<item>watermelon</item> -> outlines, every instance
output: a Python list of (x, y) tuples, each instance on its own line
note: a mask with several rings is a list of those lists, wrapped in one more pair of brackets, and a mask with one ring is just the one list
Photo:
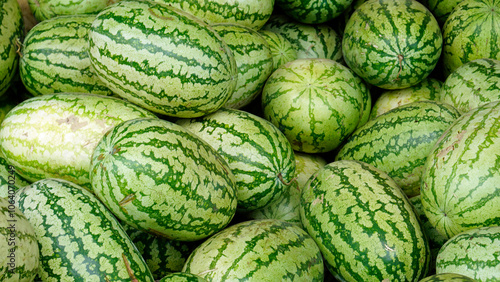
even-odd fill
[(49, 178), (34, 182), (18, 191), (15, 198), (16, 204), (33, 226), (40, 249), (40, 266), (38, 274), (43, 281), (124, 281), (129, 279), (133, 281), (154, 281), (150, 271), (137, 249), (114, 216), (106, 208), (91, 192), (76, 184), (62, 179)]
[(19, 176), (14, 167), (8, 164), (8, 163), (4, 158), (0, 156), (0, 198), (4, 198), (11, 197), (15, 194), (16, 191), (25, 186), (30, 184)]
[(427, 157), (442, 134), (461, 115), (454, 107), (448, 104), (436, 101), (418, 101), (395, 108), (369, 121), (364, 125), (356, 130), (345, 142), (336, 155), (336, 160), (348, 159), (361, 161), (372, 165), (387, 173), (409, 197), (420, 194), (420, 184), (422, 172)]
[(353, 13), (346, 24), (342, 40), (342, 49), (345, 62), (353, 71), (370, 84), (385, 89), (401, 89), (417, 84), (428, 76), (437, 64), (442, 51), (442, 36), (440, 26), (430, 11), (423, 5), (415, 0), (394, 1), (390, 0), (369, 0), (360, 5)]
[(371, 165), (362, 162), (349, 160), (342, 160), (329, 163), (314, 174), (303, 189), (301, 197), (300, 215), (305, 229), (318, 245), (325, 260), (328, 270), (340, 281), (415, 281), (426, 276), (429, 265), (429, 246), (413, 208), (400, 188), (387, 174)]
[(479, 106), (495, 101), (500, 100), (500, 60), (485, 58), (481, 58), (466, 63), (460, 66), (447, 77), (438, 96), (439, 100), (450, 104), (456, 107), (462, 114)]
[(490, 226), (488, 227), (475, 228), (460, 233), (454, 236), (447, 241), (439, 251), (436, 262), (436, 273), (455, 273), (464, 275), (479, 281), (498, 281), (500, 274), (500, 264), (499, 260), (500, 248), (500, 226)]
[(459, 3), (463, 1), (464, 0), (418, 0), (427, 7), (433, 14), (441, 26), (444, 24), (452, 11)]
[(111, 128), (124, 120), (142, 117), (155, 117), (152, 113), (129, 102), (116, 98), (93, 94), (65, 93), (58, 93), (39, 96), (28, 99), (19, 104), (9, 112), (0, 127), (0, 148), (6, 161), (16, 168), (17, 173), (30, 182), (52, 177), (66, 179), (91, 190), (89, 174), (91, 156), (95, 147), (104, 134)]
[(282, 14), (276, 14), (263, 26), (261, 30), (268, 30), (283, 36), (287, 40), (291, 43), (292, 47), (297, 52), (297, 58), (318, 58), (329, 59), (337, 61), (342, 61), (342, 55), (341, 44), (342, 38), (329, 24), (316, 24), (312, 25), (300, 23)]
[(225, 23), (212, 24), (212, 26), (222, 38), (232, 52), (235, 59), (238, 71), (237, 82), (236, 88), (229, 99), (223, 107), (239, 109), (247, 105), (257, 97), (261, 92), (265, 82), (272, 71), (273, 65), (273, 56), (268, 43), (256, 30), (241, 25)]
[(280, 66), (290, 61), (292, 61), (298, 58), (297, 51), (293, 48), (291, 43), (281, 34), (268, 30), (260, 30), (259, 33), (261, 34), (268, 44), (272, 55), (273, 62), (273, 66), (272, 71), (276, 70)]
[(120, 0), (79, 0), (75, 1), (71, 0), (27, 0), (29, 6), (36, 20), (40, 22), (52, 18), (63, 15), (96, 14), (107, 6), (119, 1)]
[(200, 244), (190, 255), (182, 271), (200, 276), (209, 281), (241, 281), (245, 280), (256, 281), (323, 281), (324, 273), (323, 259), (317, 245), (307, 233), (299, 227), (283, 221), (271, 219), (245, 221), (228, 227)]
[(149, 268), (156, 281), (171, 273), (177, 272), (181, 271), (184, 264), (190, 254), (197, 245), (192, 243), (172, 240), (139, 230), (127, 224), (123, 224), (122, 226), (130, 238), (141, 254)]
[(215, 111), (224, 105), (234, 91), (237, 81), (237, 69), (234, 57), (230, 49), (213, 28), (198, 18), (173, 7), (147, 1), (132, 1), (126, 0), (107, 7), (98, 14), (92, 24), (89, 33), (89, 57), (97, 75), (109, 89), (119, 96), (149, 110), (166, 116), (183, 117), (198, 117)]
[(6, 92), (15, 76), (18, 66), (18, 62), (19, 58), (18, 54), (18, 50), (21, 46), (24, 34), (24, 28), (21, 11), (18, 2), (15, 0), (1, 0), (0, 3), (0, 77), (0, 97)]
[(419, 83), (415, 85), (403, 89), (391, 90), (384, 90), (374, 102), (370, 115), (370, 120), (396, 107), (414, 102), (428, 100), (439, 100), (439, 94), (443, 85), (443, 82), (435, 78), (427, 77)]
[(478, 227), (500, 225), (500, 188), (498, 184), (500, 180), (500, 172), (498, 168), (498, 161), (500, 153), (500, 141), (498, 133), (500, 129), (500, 101), (496, 101), (474, 109), (462, 115), (444, 132), (430, 152), (427, 158), (422, 175), (421, 190), (421, 198), (424, 211), (431, 224), (447, 239), (461, 232)]
[(200, 276), (194, 274), (182, 272), (176, 272), (167, 275), (158, 281), (161, 282), (205, 282), (208, 280), (206, 280)]
[(185, 11), (211, 24), (222, 23), (230, 23), (239, 24), (253, 29), (258, 30), (266, 23), (273, 13), (275, 0), (214, 0), (208, 1), (186, 0), (155, 0), (156, 2), (176, 7)]
[(194, 241), (206, 238), (225, 227), (232, 219), (236, 211), (237, 201), (234, 176), (231, 172), (225, 160), (210, 145), (182, 127), (172, 122), (155, 118), (139, 118), (120, 123), (104, 135), (97, 145), (92, 155), (90, 177), (93, 190), (96, 195), (114, 215), (126, 224), (172, 240), (187, 241)]
[(464, 0), (457, 4), (448, 17), (443, 27), (443, 49), (442, 58), (445, 78), (456, 70), (459, 66), (476, 59), (485, 58), (500, 60), (500, 48), (498, 42), (500, 35), (500, 15), (498, 11), (500, 8), (500, 0)]
[(299, 22), (309, 24), (318, 24), (327, 22), (337, 17), (347, 10), (353, 1), (354, 0), (276, 0), (276, 6), (287, 15)]
[(111, 95), (111, 92), (93, 72), (88, 54), (88, 32), (96, 15), (72, 15), (70, 16), (60, 16), (43, 21), (30, 30), (25, 37), (21, 52), (21, 57), (19, 61), (19, 73), (25, 88), (34, 96), (52, 93), (65, 92), (75, 92)]
[(435, 274), (428, 276), (425, 278), (420, 280), (419, 282), (477, 282), (477, 280), (476, 280), (464, 275), (455, 273), (438, 273), (440, 274)]
[(0, 198), (0, 248), (2, 255), (0, 259), (0, 280), (4, 282), (33, 282), (38, 270), (40, 263), (40, 252), (34, 228), (22, 212), (17, 208), (14, 196), (7, 198)]
[(294, 177), (295, 169), (294, 153), (291, 145), (281, 131), (268, 121), (253, 114), (240, 110), (223, 108), (214, 113), (203, 117), (190, 119), (181, 119), (176, 122), (184, 128), (195, 134), (215, 149), (228, 164), (229, 168), (235, 176), (236, 184), (236, 191), (239, 211), (249, 211), (261, 208), (278, 199), (289, 187), (290, 183)]
[(291, 143), (294, 150), (305, 153), (320, 153), (330, 151), (334, 149), (355, 130), (365, 114), (367, 97), (370, 93), (363, 81), (348, 68), (336, 61), (325, 59), (297, 59), (282, 66), (273, 72), (266, 82), (262, 94), (262, 105), (264, 113), (264, 117), (270, 121), (282, 131)]

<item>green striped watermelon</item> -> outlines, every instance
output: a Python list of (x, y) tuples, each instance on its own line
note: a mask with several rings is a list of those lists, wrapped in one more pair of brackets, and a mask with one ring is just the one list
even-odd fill
[(282, 36), (291, 43), (297, 54), (297, 58), (318, 58), (329, 59), (337, 61), (342, 61), (342, 53), (341, 46), (342, 38), (329, 24), (316, 24), (312, 25), (300, 23), (288, 17), (281, 14), (275, 14), (262, 28), (262, 30), (268, 30), (276, 33)]
[(267, 120), (250, 113), (240, 110), (223, 108), (214, 113), (203, 117), (192, 119), (181, 119), (177, 121), (182, 127), (195, 134), (214, 148), (228, 164), (229, 168), (235, 177), (239, 211), (249, 211), (261, 208), (278, 199), (289, 187), (295, 172), (295, 159), (292, 147), (282, 132)]
[(372, 165), (387, 173), (409, 197), (420, 194), (420, 182), (427, 156), (444, 131), (461, 115), (452, 105), (436, 101), (419, 101), (397, 107), (369, 121), (354, 132), (346, 141), (336, 155), (336, 160), (347, 159), (361, 161)]
[(238, 71), (237, 82), (236, 88), (229, 99), (223, 107), (239, 109), (247, 105), (257, 97), (261, 92), (265, 82), (271, 73), (273, 68), (273, 56), (268, 43), (257, 31), (251, 28), (240, 25), (227, 23), (212, 24), (212, 26), (222, 38), (232, 52), (235, 59)]
[(439, 94), (443, 85), (443, 82), (434, 78), (428, 77), (415, 85), (402, 89), (384, 91), (375, 99), (370, 115), (370, 120), (396, 107), (414, 102), (428, 100), (439, 100)]
[(0, 97), (6, 92), (15, 76), (18, 66), (18, 59), (19, 61), (18, 50), (23, 40), (24, 30), (22, 15), (18, 2), (15, 0), (0, 0)]
[(181, 271), (183, 266), (191, 252), (192, 252), (197, 245), (192, 243), (172, 240), (139, 230), (125, 223), (123, 227), (127, 234), (130, 238), (141, 254), (149, 268), (156, 281), (171, 273)]
[(97, 143), (108, 130), (117, 124), (125, 120), (142, 117), (156, 117), (146, 110), (121, 99), (100, 95), (69, 93), (58, 93), (34, 97), (26, 100), (19, 104), (9, 112), (0, 127), (0, 148), (6, 161), (12, 165), (21, 176), (32, 182), (51, 177), (62, 178), (91, 189), (89, 174), (91, 156)]
[(500, 157), (500, 138), (498, 134), (500, 130), (500, 101), (496, 101), (474, 109), (462, 115), (445, 131), (427, 157), (422, 176), (421, 191), (423, 208), (430, 222), (445, 238), (449, 238), (461, 232), (471, 229), (486, 226), (500, 225), (500, 172), (498, 168), (498, 161)]
[(429, 75), (437, 64), (442, 51), (442, 34), (438, 23), (430, 11), (420, 3), (415, 0), (403, 0), (399, 1), (387, 0), (369, 0), (360, 5), (353, 13), (346, 24), (342, 40), (342, 48), (344, 60), (350, 68), (367, 82), (384, 89), (401, 89), (417, 84)]
[(120, 123), (106, 133), (97, 145), (92, 155), (90, 176), (93, 190), (99, 199), (122, 221), (135, 227), (173, 240), (192, 241), (203, 239), (225, 227), (232, 219), (236, 211), (237, 201), (234, 176), (231, 172), (225, 160), (210, 145), (179, 125), (168, 121), (154, 118), (139, 118)]
[(222, 107), (231, 96), (237, 84), (237, 69), (235, 60), (231, 51), (213, 28), (198, 18), (173, 7), (147, 1), (133, 1), (125, 0), (110, 6), (99, 13), (93, 23), (89, 32), (89, 56), (96, 73), (114, 93), (149, 110), (168, 116), (183, 117), (197, 117), (213, 112)]
[(500, 60), (485, 58), (481, 58), (466, 63), (460, 66), (447, 77), (438, 96), (439, 100), (450, 104), (456, 107), (462, 114), (479, 106), (495, 101), (500, 100)]
[(150, 271), (137, 249), (114, 216), (106, 208), (93, 194), (80, 186), (65, 180), (50, 178), (35, 182), (21, 189), (16, 195), (16, 204), (26, 217), (33, 227), (40, 247), (40, 257), (41, 265), (38, 273), (42, 281), (154, 281)]
[(297, 51), (293, 48), (291, 43), (281, 34), (268, 30), (260, 30), (259, 32), (267, 42), (269, 46), (272, 55), (273, 61), (273, 71), (282, 65), (290, 61), (292, 61), (298, 58)]
[(444, 75), (447, 76), (457, 69), (461, 65), (476, 59), (485, 58), (500, 60), (500, 47), (498, 43), (500, 35), (500, 4), (500, 0), (464, 0), (457, 4), (448, 17), (443, 27), (443, 49), (442, 58), (444, 69)]
[(107, 6), (119, 1), (121, 0), (50, 0), (27, 0), (30, 9), (35, 19), (41, 22), (48, 19), (63, 15), (96, 14)]
[(302, 23), (311, 24), (319, 24), (327, 22), (339, 16), (350, 7), (353, 0), (276, 0), (276, 7), (295, 20)]
[(416, 281), (427, 274), (429, 261), (429, 246), (413, 208), (400, 188), (387, 174), (371, 165), (357, 161), (342, 160), (327, 164), (312, 176), (302, 191), (300, 214), (305, 229), (317, 243), (331, 273), (340, 281)]
[(472, 229), (465, 231), (454, 236), (447, 241), (439, 251), (436, 262), (436, 273), (455, 273), (464, 275), (479, 281), (499, 281), (500, 277), (500, 226), (491, 226)]
[(0, 197), (0, 250), (2, 254), (0, 258), (0, 281), (5, 282), (33, 282), (38, 270), (40, 263), (40, 252), (35, 232), (32, 225), (21, 211), (16, 207), (14, 197), (8, 199)]
[(463, 1), (464, 0), (418, 0), (427, 7), (433, 14), (441, 26), (445, 23), (448, 17), (452, 11), (458, 4), (459, 3)]
[(323, 259), (317, 245), (307, 233), (299, 227), (283, 221), (272, 219), (246, 221), (230, 226), (201, 243), (191, 254), (183, 268), (183, 272), (187, 272), (200, 276), (209, 281), (323, 281), (324, 273)]
[(27, 33), (21, 51), (21, 57), (19, 61), (19, 73), (25, 87), (34, 96), (45, 94), (63, 92), (75, 92), (111, 95), (112, 93), (96, 75), (92, 69), (88, 53), (88, 32), (96, 15), (72, 15), (70, 16), (59, 16), (39, 23)]
[(162, 278), (157, 282), (205, 282), (208, 280), (206, 280), (200, 276), (194, 274), (183, 272), (176, 272), (167, 275)]
[(440, 273), (438, 274), (430, 275), (425, 278), (420, 280), (419, 282), (476, 282), (478, 281), (467, 276), (455, 273)]
[(21, 188), (30, 184), (25, 180), (21, 177), (18, 174), (15, 170), (15, 167), (11, 166), (4, 158), (0, 156), (0, 198), (4, 198), (11, 197), (15, 194), (15, 192)]
[(186, 0), (155, 0), (156, 2), (173, 6), (181, 9), (211, 24), (222, 23), (232, 23), (241, 25), (258, 30), (266, 23), (271, 16), (274, 9), (275, 0), (212, 0), (208, 1)]
[(311, 153), (327, 152), (334, 149), (357, 128), (363, 117), (367, 118), (370, 115), (365, 113), (369, 92), (363, 81), (349, 69), (340, 63), (332, 60), (324, 59), (297, 59), (282, 66), (273, 72), (266, 82), (262, 94), (262, 105), (265, 118), (269, 120), (283, 132), (292, 145), (293, 149), (300, 152)]

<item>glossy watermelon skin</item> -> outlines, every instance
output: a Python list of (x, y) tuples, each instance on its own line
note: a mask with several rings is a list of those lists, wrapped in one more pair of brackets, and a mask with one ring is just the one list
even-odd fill
[(153, 118), (141, 118), (122, 122), (106, 133), (97, 145), (92, 155), (90, 177), (93, 190), (97, 197), (123, 222), (137, 228), (169, 239), (183, 241), (194, 241), (206, 238), (225, 227), (232, 219), (236, 211), (237, 201), (234, 176), (224, 159), (207, 143), (177, 124), (164, 120)]
[(466, 63), (460, 66), (447, 77), (438, 96), (439, 100), (450, 104), (456, 107), (462, 114), (477, 107), (500, 99), (500, 60), (485, 58), (481, 58)]
[(0, 198), (0, 250), (2, 250), (2, 256), (0, 259), (0, 280), (6, 282), (32, 282), (37, 274), (40, 263), (40, 252), (35, 232), (31, 224), (20, 210), (16, 206), (14, 195), (12, 197), (6, 198)]
[(19, 104), (9, 112), (0, 127), (0, 148), (6, 161), (14, 167), (18, 174), (31, 182), (47, 178), (63, 178), (91, 190), (89, 173), (91, 156), (95, 147), (104, 134), (111, 128), (124, 120), (143, 117), (157, 118), (154, 114), (142, 108), (124, 100), (107, 96), (92, 94), (68, 93), (56, 93), (34, 97), (26, 100)]
[(500, 48), (498, 44), (498, 39), (500, 35), (500, 15), (497, 13), (500, 8), (500, 0), (468, 0), (459, 2), (450, 14), (442, 29), (443, 35), (443, 51), (442, 55), (443, 69), (445, 77), (449, 75), (460, 66), (475, 59), (488, 58), (500, 60)]
[(422, 176), (421, 191), (423, 208), (429, 221), (438, 231), (442, 235), (448, 239), (461, 232), (478, 227), (500, 225), (500, 193), (498, 185), (500, 174), (497, 168), (497, 160), (500, 153), (498, 138), (500, 119), (500, 102), (496, 101), (474, 109), (460, 116), (442, 135), (427, 157)]
[(418, 83), (428, 76), (437, 64), (441, 53), (443, 40), (440, 27), (433, 15), (425, 6), (415, 0), (394, 1), (390, 0), (369, 0), (360, 5), (353, 13), (346, 24), (342, 40), (342, 51), (345, 62), (351, 69), (368, 83), (384, 89), (402, 89)]
[(208, 1), (186, 0), (155, 0), (156, 2), (173, 6), (192, 14), (201, 19), (211, 24), (224, 23), (237, 24), (245, 26), (253, 29), (258, 30), (269, 20), (274, 10), (275, 0), (254, 0), (250, 1), (242, 0), (216, 0)]
[(81, 15), (59, 16), (39, 23), (29, 31), (24, 40), (19, 61), (19, 73), (24, 86), (33, 96), (63, 92), (74, 92), (107, 95), (113, 94), (96, 75), (92, 69), (88, 52), (88, 32), (95, 17), (95, 15)]
[(435, 101), (418, 101), (395, 108), (369, 121), (351, 134), (335, 156), (336, 160), (348, 159), (361, 161), (372, 165), (387, 173), (409, 197), (420, 195), (420, 185), (422, 173), (427, 157), (440, 137), (461, 114), (454, 107), (446, 103)]
[(413, 208), (400, 188), (387, 174), (371, 165), (357, 161), (342, 160), (327, 164), (312, 176), (304, 188), (301, 197), (300, 216), (305, 229), (319, 246), (329, 271), (340, 281), (417, 281), (425, 276), (428, 271), (430, 255), (429, 246)]
[(200, 244), (191, 254), (183, 268), (183, 272), (195, 274), (209, 281), (240, 281), (244, 280), (257, 281), (323, 281), (324, 275), (323, 259), (318, 247), (306, 231), (290, 223), (273, 219), (263, 219), (245, 221), (230, 226)]
[(21, 10), (17, 1), (15, 0), (2, 0), (0, 3), (0, 28), (0, 97), (4, 94), (10, 86), (18, 68), (18, 63), (19, 57), (17, 51), (20, 47), (23, 40), (24, 32), (24, 27)]
[(463, 232), (456, 235), (448, 240), (439, 251), (436, 262), (436, 273), (455, 273), (470, 277), (478, 281), (496, 281), (500, 276), (499, 259), (498, 254), (500, 251), (500, 226), (491, 226), (472, 229)]
[(284, 133), (295, 151), (306, 153), (318, 153), (332, 151), (353, 132), (364, 118), (368, 117), (369, 113), (365, 116), (366, 103), (369, 91), (363, 81), (349, 69), (336, 61), (325, 59), (297, 59), (282, 66), (272, 73), (268, 79), (262, 93), (262, 105), (265, 118), (270, 121)]
[(222, 107), (231, 96), (237, 84), (237, 69), (233, 54), (214, 29), (205, 22), (177, 8), (148, 1), (127, 1), (114, 4), (101, 11), (93, 22), (89, 34), (89, 56), (97, 76), (117, 95), (153, 112), (168, 116), (181, 117), (197, 117), (213, 112)]
[(66, 180), (51, 178), (35, 182), (18, 191), (15, 198), (16, 204), (33, 226), (40, 249), (40, 260), (41, 264), (38, 274), (43, 281), (115, 281), (119, 280), (154, 281), (150, 271), (139, 252), (116, 219), (110, 212), (93, 194), (82, 187)]

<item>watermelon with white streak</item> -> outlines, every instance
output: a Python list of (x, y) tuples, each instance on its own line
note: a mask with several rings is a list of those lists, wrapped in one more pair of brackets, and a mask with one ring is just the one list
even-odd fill
[(107, 96), (92, 94), (66, 93), (58, 93), (39, 96), (28, 99), (19, 104), (8, 113), (0, 127), (0, 148), (6, 161), (16, 169), (17, 173), (29, 181), (33, 182), (42, 179), (55, 177), (68, 180), (91, 189), (89, 173), (91, 156), (97, 144), (104, 134), (114, 126), (125, 120), (142, 117), (156, 117), (151, 113), (144, 109), (124, 100)]
[(97, 76), (117, 95), (151, 111), (168, 116), (183, 117), (197, 117), (213, 112), (223, 106), (233, 93), (237, 82), (237, 68), (233, 54), (227, 45), (210, 25), (198, 18), (174, 7), (148, 1), (132, 1), (126, 0), (107, 7), (98, 14), (93, 22), (89, 32), (89, 56)]

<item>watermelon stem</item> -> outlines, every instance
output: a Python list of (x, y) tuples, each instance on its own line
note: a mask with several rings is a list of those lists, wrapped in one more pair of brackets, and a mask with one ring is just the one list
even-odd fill
[(131, 270), (130, 265), (124, 253), (122, 253), (122, 257), (124, 261), (128, 274), (131, 280), (131, 281), (135, 282), (139, 282), (133, 273), (132, 268)]

